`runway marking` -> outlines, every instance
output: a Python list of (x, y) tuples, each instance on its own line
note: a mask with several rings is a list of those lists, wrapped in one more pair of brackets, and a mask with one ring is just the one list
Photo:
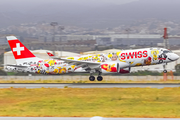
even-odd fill
[(73, 83), (75, 84), (69, 83), (12, 83), (14, 84), (10, 83), (1, 83), (0, 86), (0, 88), (8, 88), (12, 87), (17, 88), (43, 88), (41, 87), (48, 88), (62, 88), (66, 87), (77, 88), (148, 88), (146, 87), (151, 88), (156, 88), (173, 87), (180, 87), (180, 83), (150, 83)]

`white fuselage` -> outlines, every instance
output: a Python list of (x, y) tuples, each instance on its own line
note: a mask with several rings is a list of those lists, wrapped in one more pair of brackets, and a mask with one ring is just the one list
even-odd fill
[[(166, 49), (160, 48), (145, 48), (145, 49), (125, 50), (124, 50), (117, 52), (112, 52), (105, 54), (85, 55), (77, 57), (70, 57), (66, 59), (69, 59), (81, 61), (97, 62), (102, 64), (99, 66), (94, 66), (94, 68), (101, 68), (101, 72), (104, 73), (129, 73), (131, 67), (144, 66), (149, 65), (153, 65), (171, 62), (176, 60), (180, 57), (179, 56)], [(68, 64), (62, 61), (56, 60), (51, 60), (42, 60), (34, 62), (28, 60), (28, 62), (22, 60), (22, 64), (25, 64), (30, 66), (28, 68), (24, 68), (24, 72), (25, 71), (42, 74), (59, 74), (77, 72), (89, 72), (88, 70), (80, 68), (82, 67), (77, 65), (72, 64)], [(37, 63), (36, 65), (32, 65), (31, 63)]]

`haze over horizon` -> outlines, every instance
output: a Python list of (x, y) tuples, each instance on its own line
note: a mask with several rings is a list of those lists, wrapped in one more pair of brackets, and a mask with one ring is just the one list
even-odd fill
[(56, 21), (60, 24), (67, 25), (74, 25), (84, 27), (90, 27), (97, 28), (118, 26), (120, 24), (128, 24), (135, 20), (140, 20), (149, 18), (153, 18), (165, 20), (180, 20), (179, 14), (180, 8), (179, 9), (180, 1), (178, 0), (172, 0), (174, 1), (166, 0), (127, 0), (98, 0), (100, 1), (94, 0), (85, 1), (83, 0), (35, 0), (25, 0), (27, 1), (21, 0), (1, 0), (0, 6), (0, 10), (1, 22), (0, 27), (6, 27), (10, 25), (17, 25), (21, 23), (34, 22), (46, 21), (47, 22)]

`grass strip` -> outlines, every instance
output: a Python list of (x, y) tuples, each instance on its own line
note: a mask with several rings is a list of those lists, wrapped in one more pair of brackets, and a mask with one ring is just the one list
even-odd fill
[(7, 88), (5, 89), (0, 89), (0, 116), (29, 116), (36, 117), (34, 116), (43, 117), (51, 116), (56, 117), (90, 117), (94, 116), (111, 117), (134, 117), (169, 118), (180, 118), (180, 88), (165, 88), (161, 89), (153, 88), (90, 88), (86, 89), (76, 88), (66, 88), (62, 89), (56, 88), (39, 88), (35, 89), (17, 88)]

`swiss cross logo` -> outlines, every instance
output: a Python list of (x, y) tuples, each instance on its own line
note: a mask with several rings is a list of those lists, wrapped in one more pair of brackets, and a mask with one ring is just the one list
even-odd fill
[(13, 52), (15, 52), (16, 50), (17, 54), (17, 55), (21, 55), (21, 51), (24, 51), (24, 47), (20, 47), (20, 43), (16, 43), (16, 48), (13, 48)]
[(10, 46), (12, 51), (15, 58), (16, 59), (22, 59), (36, 57), (35, 55), (31, 53), (32, 52), (28, 50), (18, 39), (13, 39), (15, 40), (8, 40), (8, 42)]
[(50, 56), (54, 56), (54, 55), (48, 52), (47, 54)]

